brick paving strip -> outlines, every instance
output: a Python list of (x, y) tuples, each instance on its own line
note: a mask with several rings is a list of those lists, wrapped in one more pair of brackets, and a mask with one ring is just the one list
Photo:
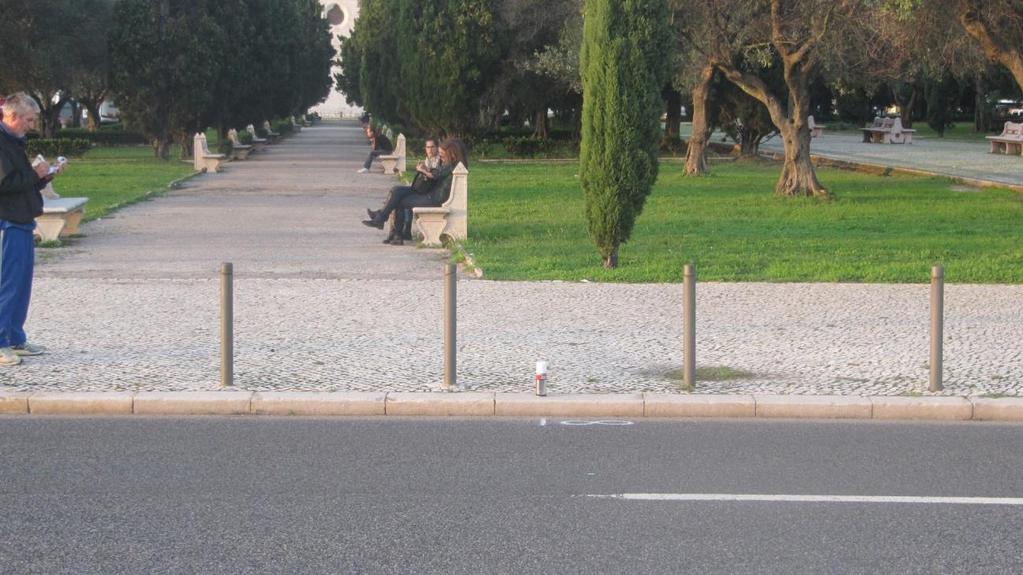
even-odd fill
[[(394, 177), (355, 174), (367, 147), (355, 123), (312, 127), (248, 161), (230, 163), (224, 173), (199, 176), (161, 197), (129, 207), (82, 228), (85, 236), (58, 250), (40, 250), (28, 332), (52, 352), (0, 373), (0, 411), (44, 413), (61, 399), (103, 403), (126, 413), (206, 412), (188, 407), (189, 394), (213, 392), (231, 413), (345, 412), (487, 414), (628, 416), (685, 414), (886, 417), (908, 402), (931, 414), (934, 400), (956, 419), (991, 418), (976, 402), (1000, 402), (1002, 417), (1021, 412), (1016, 399), (1023, 394), (1023, 353), (1018, 343), (1023, 323), (1023, 285), (946, 285), (945, 389), (937, 399), (926, 393), (928, 350), (928, 289), (927, 285), (702, 283), (698, 286), (698, 365), (722, 375), (719, 381), (699, 381), (696, 394), (680, 394), (677, 374), (681, 366), (681, 286), (560, 282), (497, 282), (464, 278), (459, 286), (458, 394), (435, 393), (442, 378), (442, 270), (446, 251), (382, 245), (383, 233), (360, 225), (366, 207), (378, 206)], [(235, 263), (236, 391), (219, 391), (217, 267), (222, 260)], [(550, 398), (532, 397), (533, 367), (538, 359), (550, 363)], [(179, 401), (163, 399), (160, 392), (178, 392)]]

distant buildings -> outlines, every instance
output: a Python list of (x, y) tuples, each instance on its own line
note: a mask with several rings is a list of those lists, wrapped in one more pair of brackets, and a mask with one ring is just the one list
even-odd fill
[[(331, 32), (335, 49), (339, 48), (338, 36), (347, 36), (351, 33), (354, 22), (359, 12), (359, 0), (319, 0), (323, 7), (325, 16), (331, 24)], [(332, 89), (331, 93), (326, 101), (310, 110), (325, 118), (358, 117), (362, 112), (361, 108), (349, 105), (346, 101), (344, 95)]]

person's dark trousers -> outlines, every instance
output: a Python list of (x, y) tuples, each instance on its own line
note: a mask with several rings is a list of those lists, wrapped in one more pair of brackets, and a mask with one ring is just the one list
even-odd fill
[(396, 235), (400, 234), (401, 239), (408, 240), (412, 239), (411, 232), (413, 213), (411, 208), (403, 207), (399, 207), (394, 210), (394, 228)]
[(368, 171), (371, 167), (372, 163), (374, 159), (381, 155), (384, 155), (384, 152), (379, 151), (375, 150), (372, 150), (364, 163), (363, 167)]
[(34, 261), (33, 224), (16, 224), (0, 219), (0, 347), (9, 347), (25, 344), (26, 336), (23, 328), (26, 320), (30, 301)]
[(394, 186), (390, 190), (386, 199), (384, 207), (377, 213), (377, 221), (382, 223), (386, 221), (406, 196), (413, 195), (412, 186)]
[(414, 216), (412, 208), (403, 208), (401, 211), (403, 215), (403, 219), (402, 226), (400, 226), (401, 232), (403, 239), (409, 240), (412, 239), (412, 227)]

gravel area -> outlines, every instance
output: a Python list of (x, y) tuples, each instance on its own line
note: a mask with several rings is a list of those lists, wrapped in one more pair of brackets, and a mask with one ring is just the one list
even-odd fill
[[(383, 233), (358, 224), (367, 206), (377, 206), (394, 177), (355, 174), (366, 147), (356, 124), (325, 124), (309, 129), (247, 161), (230, 163), (224, 173), (199, 176), (183, 188), (84, 226), (84, 235), (62, 249), (42, 249), (27, 330), (31, 339), (52, 352), (0, 372), (0, 390), (219, 390), (218, 262), (231, 260), (235, 266), (236, 387), (248, 390), (424, 391), (438, 389), (442, 376), (442, 251), (382, 245)], [(928, 285), (703, 283), (698, 285), (698, 393), (748, 393), (894, 395), (922, 393), (928, 378)], [(678, 391), (682, 360), (681, 286), (560, 282), (497, 282), (466, 278), (459, 282), (458, 380), (464, 390), (530, 391), (535, 361), (549, 361), (551, 391), (581, 393)], [(1023, 395), (1023, 285), (946, 285), (945, 395)]]

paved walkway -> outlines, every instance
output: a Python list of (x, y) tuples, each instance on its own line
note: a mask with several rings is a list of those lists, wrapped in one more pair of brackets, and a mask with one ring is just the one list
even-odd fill
[[(224, 173), (199, 176), (185, 187), (84, 226), (84, 236), (65, 248), (42, 251), (28, 329), (32, 338), (53, 352), (0, 372), (0, 391), (61, 390), (213, 390), (218, 388), (218, 263), (232, 260), (236, 271), (236, 377), (239, 390), (414, 391), (436, 389), (442, 377), (442, 267), (445, 251), (381, 245), (384, 233), (361, 226), (365, 207), (378, 205), (393, 177), (355, 174), (366, 148), (356, 123), (312, 127), (247, 161), (229, 163)], [(700, 382), (698, 393), (752, 393), (890, 395), (913, 394), (927, 384), (928, 287), (917, 285), (702, 283), (698, 289), (698, 364), (703, 368), (724, 367), (743, 377)], [(500, 282), (466, 279), (459, 284), (459, 381), (465, 389), (506, 392), (531, 390), (533, 363), (548, 360), (552, 392), (589, 393), (678, 390), (674, 375), (681, 366), (681, 286), (547, 282)], [(1022, 286), (950, 286), (946, 286), (946, 375), (948, 395), (991, 394), (1023, 395)]]

